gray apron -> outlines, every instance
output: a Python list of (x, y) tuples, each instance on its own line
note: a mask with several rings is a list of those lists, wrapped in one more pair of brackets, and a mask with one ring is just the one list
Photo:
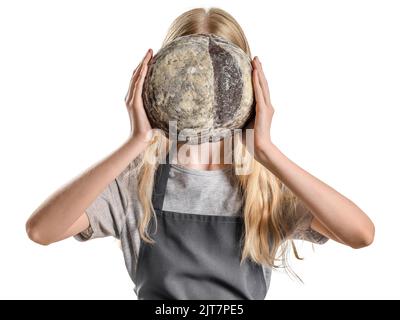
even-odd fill
[(264, 299), (267, 290), (262, 267), (248, 259), (240, 264), (241, 250), (241, 241), (243, 233), (243, 220), (241, 216), (205, 215), (180, 213), (162, 210), (165, 192), (169, 174), (170, 165), (167, 158), (167, 164), (160, 164), (156, 172), (152, 201), (156, 215), (157, 223), (153, 219), (149, 225), (149, 233), (155, 241), (154, 245), (141, 241), (135, 279), (136, 286), (135, 291), (139, 299), (165, 300), (210, 299)]

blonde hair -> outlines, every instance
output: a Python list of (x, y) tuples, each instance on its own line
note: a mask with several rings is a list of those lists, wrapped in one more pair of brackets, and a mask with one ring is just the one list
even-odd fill
[[(243, 214), (245, 229), (243, 240), (242, 261), (250, 257), (254, 262), (272, 267), (282, 267), (291, 272), (288, 262), (288, 244), (292, 245), (295, 255), (299, 259), (294, 242), (288, 240), (288, 236), (293, 229), (293, 225), (296, 202), (296, 197), (267, 169), (253, 158), (242, 144), (240, 139), (235, 139), (234, 162), (235, 171), (244, 166), (251, 166), (250, 175), (235, 175), (244, 197), (244, 210)], [(201, 8), (196, 8), (183, 13), (173, 21), (163, 43), (163, 47), (179, 36), (200, 33), (211, 33), (220, 36), (242, 48), (251, 57), (250, 49), (244, 33), (237, 21), (224, 10), (216, 8), (205, 9)], [(143, 209), (143, 215), (139, 224), (140, 237), (147, 242), (153, 242), (147, 230), (148, 225), (154, 213), (151, 202), (151, 197), (154, 181), (154, 175), (163, 153), (163, 148), (169, 145), (168, 139), (159, 132), (155, 132), (151, 145), (142, 153), (138, 173), (138, 191), (139, 199)], [(157, 161), (147, 161), (151, 158)], [(275, 263), (279, 261), (279, 266)]]

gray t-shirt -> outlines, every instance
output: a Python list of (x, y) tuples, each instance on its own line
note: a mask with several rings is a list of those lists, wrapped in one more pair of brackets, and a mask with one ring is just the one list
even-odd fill
[[(112, 236), (121, 240), (121, 245), (127, 269), (132, 280), (134, 279), (140, 245), (140, 239), (138, 227), (142, 212), (137, 193), (137, 180), (133, 170), (128, 166), (97, 198), (86, 211), (90, 224), (89, 228), (74, 237), (80, 241), (109, 236)], [(208, 215), (228, 215), (232, 216), (241, 214), (242, 200), (241, 194), (232, 168), (208, 171), (192, 169), (176, 164), (171, 164), (163, 206), (163, 210), (184, 213)], [(307, 210), (302, 210), (298, 217), (297, 226), (291, 236), (292, 239), (300, 239), (320, 244), (324, 243), (329, 239), (310, 228), (312, 216)], [(270, 279), (271, 268), (263, 267), (264, 273), (268, 290)]]

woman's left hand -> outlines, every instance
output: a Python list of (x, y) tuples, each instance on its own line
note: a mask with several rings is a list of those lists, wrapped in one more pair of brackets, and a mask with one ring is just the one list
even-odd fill
[(300, 167), (288, 158), (271, 142), (270, 131), (274, 110), (272, 106), (267, 82), (259, 59), (257, 57), (252, 61), (253, 69), (252, 77), (256, 104), (256, 115), (254, 121), (251, 125), (254, 129), (254, 158), (270, 171), (290, 189), (306, 206), (315, 218), (311, 225), (312, 229), (332, 239), (355, 248), (361, 248), (372, 243), (375, 231), (373, 222), (357, 205), (331, 187), (309, 173)]
[(268, 84), (262, 68), (261, 62), (257, 56), (252, 61), (253, 70), (252, 74), (252, 78), (254, 93), (256, 104), (256, 114), (255, 118), (248, 128), (254, 128), (254, 155), (256, 159), (260, 159), (267, 151), (268, 147), (272, 145), (270, 131), (274, 110), (270, 100), (270, 96)]

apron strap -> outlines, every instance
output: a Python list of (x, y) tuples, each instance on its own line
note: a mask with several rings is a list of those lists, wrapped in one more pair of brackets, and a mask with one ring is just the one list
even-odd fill
[(154, 180), (154, 184), (152, 196), (152, 200), (153, 208), (155, 209), (162, 210), (164, 199), (165, 194), (168, 180), (170, 167), (169, 158), (169, 154), (167, 154), (166, 157), (166, 162), (165, 164), (161, 163), (158, 167), (155, 174)]

